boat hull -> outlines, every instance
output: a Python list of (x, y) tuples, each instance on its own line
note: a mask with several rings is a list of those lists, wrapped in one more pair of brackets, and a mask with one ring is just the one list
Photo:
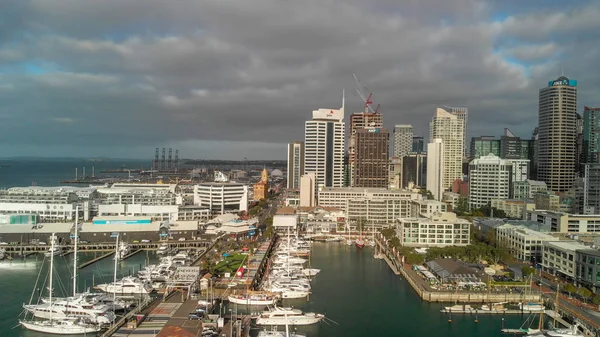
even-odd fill
[(90, 333), (94, 333), (99, 332), (102, 328), (91, 326), (81, 326), (77, 325), (71, 326), (53, 326), (49, 324), (42, 322), (33, 321), (29, 322), (25, 321), (18, 322), (25, 328), (29, 330), (50, 334), (61, 335), (78, 335)]
[(265, 306), (272, 305), (276, 304), (277, 300), (276, 298), (268, 299), (246, 298), (233, 296), (229, 296), (228, 299), (230, 303), (233, 303), (241, 305), (260, 306)]
[(256, 321), (256, 325), (280, 325), (282, 326), (287, 324), (290, 325), (310, 325), (315, 324), (322, 320), (323, 316), (316, 316), (312, 317), (302, 316), (304, 317), (293, 318), (295, 317), (279, 318), (272, 318), (258, 317)]

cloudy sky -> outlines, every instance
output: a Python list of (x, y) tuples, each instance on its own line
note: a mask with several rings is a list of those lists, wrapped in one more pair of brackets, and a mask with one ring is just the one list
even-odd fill
[(414, 124), (416, 133), (427, 136), (427, 125), (437, 105), (469, 106), (469, 136), (502, 134), (504, 126), (527, 138), (537, 123), (537, 91), (562, 73), (579, 81), (579, 112), (586, 106), (600, 106), (600, 19), (600, 1), (556, 0), (301, 0), (177, 0), (173, 1), (125, 0), (2, 1), (0, 12), (0, 156), (95, 156), (152, 158), (155, 147), (178, 147), (183, 158), (260, 159), (285, 159), (285, 142), (303, 138), (303, 123), (316, 108), (338, 108), (343, 88), (347, 93), (347, 113), (363, 108), (360, 99), (354, 93), (353, 72), (381, 106), (387, 128), (399, 123)]

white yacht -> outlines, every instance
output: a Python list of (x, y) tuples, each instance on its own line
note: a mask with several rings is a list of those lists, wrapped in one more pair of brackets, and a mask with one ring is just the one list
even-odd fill
[(529, 329), (529, 330), (526, 336), (543, 337), (585, 337), (585, 335), (578, 330), (578, 326), (579, 325), (575, 324), (570, 327), (572, 328), (563, 329), (543, 330), (533, 329)]
[(169, 245), (165, 243), (162, 243), (157, 250), (157, 254), (161, 255), (164, 254), (168, 253)]
[(75, 319), (61, 319), (59, 320), (37, 321), (26, 321), (20, 320), (19, 323), (24, 327), (29, 330), (50, 334), (65, 335), (80, 335), (99, 332), (101, 327)]
[(0, 247), (0, 260), (3, 260), (6, 256), (6, 252), (5, 248)]
[(78, 318), (88, 321), (95, 324), (103, 324), (107, 325), (112, 323), (115, 319), (115, 314), (108, 306), (99, 304), (97, 305), (87, 303), (82, 297), (70, 302), (65, 300), (54, 299), (51, 304), (49, 300), (45, 303), (34, 305), (23, 305), (24, 309), (31, 313), (34, 317), (44, 319), (55, 319)]
[(257, 337), (305, 337), (307, 336), (303, 334), (284, 332), (286, 331), (270, 330), (263, 330), (258, 333)]
[(260, 293), (255, 294), (249, 293), (251, 294), (233, 294), (228, 296), (229, 303), (233, 303), (243, 305), (258, 306), (262, 306), (275, 305), (278, 299), (278, 296)]
[(543, 311), (546, 309), (545, 308), (541, 303), (529, 302), (527, 303), (519, 303), (519, 309), (523, 311), (529, 311), (538, 312)]
[(173, 257), (172, 258), (172, 263), (178, 265), (185, 265), (187, 262), (189, 258), (187, 254), (183, 252), (177, 254)]
[(121, 260), (131, 252), (131, 249), (128, 243), (124, 241), (121, 241), (117, 250), (117, 254), (116, 255), (119, 260)]
[(283, 308), (275, 307), (262, 313), (256, 320), (256, 325), (309, 325), (316, 324), (324, 318), (324, 315), (315, 313), (305, 313), (300, 310), (291, 308)]
[(47, 257), (59, 255), (62, 253), (62, 248), (59, 246), (54, 246), (56, 247), (51, 247), (43, 254)]
[(305, 268), (303, 269), (302, 270), (302, 274), (306, 276), (311, 277), (317, 275), (320, 271), (320, 269), (312, 268)]
[(125, 277), (115, 282), (97, 285), (96, 289), (109, 293), (124, 294), (124, 295), (139, 294), (148, 294), (152, 292), (152, 287), (150, 283), (139, 279), (134, 277)]
[[(79, 293), (75, 296), (59, 298), (54, 298), (53, 301), (62, 301), (70, 303), (76, 302), (81, 304), (97, 306), (103, 305), (107, 306), (110, 310), (114, 311), (118, 311), (123, 310), (130, 307), (131, 304), (121, 299), (117, 298), (113, 300), (113, 297), (105, 293), (91, 293), (88, 291), (83, 293)], [(41, 301), (43, 303), (49, 303), (49, 298), (42, 298)]]
[(264, 290), (275, 293), (280, 294), (280, 297), (284, 299), (295, 299), (304, 298), (310, 295), (310, 291), (303, 291), (295, 290), (284, 287), (278, 287), (273, 285), (262, 288), (264, 289)]
[(447, 311), (464, 312), (468, 312), (476, 309), (474, 309), (474, 308), (469, 305), (453, 305), (455, 306), (448, 307), (444, 307), (444, 310)]

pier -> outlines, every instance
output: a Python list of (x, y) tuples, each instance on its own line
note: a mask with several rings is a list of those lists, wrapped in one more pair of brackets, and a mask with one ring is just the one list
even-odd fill
[[(167, 241), (145, 242), (129, 242), (128, 244), (132, 250), (157, 250), (161, 245), (165, 243), (169, 244), (170, 248), (184, 249), (199, 248), (204, 248), (210, 246), (212, 242), (200, 240), (188, 241)], [(45, 245), (21, 244), (16, 244), (14, 245), (5, 245), (1, 247), (6, 249), (6, 253), (10, 255), (26, 255), (32, 253), (43, 253), (48, 250), (49, 246)], [(78, 245), (78, 252), (85, 252), (108, 251), (115, 251), (115, 242), (109, 242), (83, 243), (79, 242)], [(71, 244), (62, 246), (68, 250), (74, 250), (74, 245)]]
[(109, 252), (84, 263), (82, 263), (79, 267), (78, 265), (78, 269), (82, 269), (90, 265), (106, 258), (114, 254), (114, 252)]

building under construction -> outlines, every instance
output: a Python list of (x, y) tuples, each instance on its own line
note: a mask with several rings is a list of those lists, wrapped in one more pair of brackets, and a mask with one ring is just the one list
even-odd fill
[(152, 163), (152, 171), (171, 173), (175, 173), (179, 172), (179, 155), (178, 150), (175, 150), (174, 159), (173, 156), (173, 149), (168, 147), (168, 156), (167, 153), (167, 149), (162, 147), (162, 154), (160, 148), (156, 148), (155, 153), (154, 159)]

